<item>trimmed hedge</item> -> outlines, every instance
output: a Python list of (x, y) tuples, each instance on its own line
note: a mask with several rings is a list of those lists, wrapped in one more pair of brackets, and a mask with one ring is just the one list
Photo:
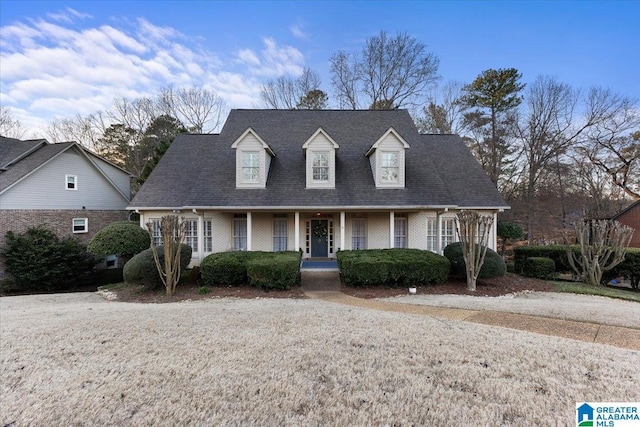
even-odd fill
[(540, 257), (531, 257), (526, 260), (524, 267), (524, 275), (528, 277), (532, 277), (540, 279), (549, 279), (554, 277), (556, 269), (555, 263), (552, 258)]
[(114, 254), (126, 258), (130, 258), (136, 254), (150, 247), (150, 238), (148, 232), (142, 228), (136, 223), (128, 221), (122, 221), (109, 224), (95, 234), (89, 243), (88, 248), (89, 252), (101, 256), (105, 256)]
[[(536, 257), (540, 257), (549, 258), (553, 260), (555, 264), (556, 272), (573, 272), (568, 260), (566, 250), (566, 246), (562, 245), (547, 245), (545, 246), (522, 246), (514, 249), (514, 254), (515, 272), (518, 274), (523, 275), (527, 258)], [(574, 245), (572, 248), (576, 255), (579, 251), (579, 247)]]
[[(140, 284), (147, 288), (152, 289), (161, 288), (163, 284), (156, 266), (152, 250), (150, 247), (136, 255), (125, 264), (123, 271), (123, 278), (126, 284)], [(181, 246), (180, 263), (181, 269), (186, 269), (191, 261), (192, 249), (189, 245), (184, 244)], [(164, 246), (158, 246), (157, 249), (160, 263), (164, 266)]]
[(201, 262), (200, 267), (203, 283), (208, 286), (237, 286), (247, 284), (267, 290), (272, 289), (290, 289), (300, 283), (300, 266), (301, 252), (259, 252), (236, 251), (211, 254)]
[(449, 271), (449, 261), (444, 257), (429, 251), (414, 249), (381, 249), (377, 250), (338, 251), (337, 256), (338, 265), (345, 283), (350, 286), (383, 285), (397, 287), (438, 284), (446, 282)]
[[(486, 279), (504, 276), (506, 274), (507, 268), (506, 263), (500, 255), (488, 247), (486, 253), (478, 278), (482, 279)], [(451, 262), (451, 274), (462, 277), (466, 277), (466, 271), (464, 259), (462, 251), (462, 246), (460, 242), (456, 242), (446, 246), (443, 252), (444, 256)]]

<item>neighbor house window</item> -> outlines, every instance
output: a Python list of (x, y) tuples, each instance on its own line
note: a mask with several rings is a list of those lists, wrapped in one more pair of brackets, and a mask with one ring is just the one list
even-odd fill
[(213, 242), (212, 233), (212, 220), (204, 220), (204, 251), (207, 252), (213, 252), (212, 246)]
[(244, 182), (249, 183), (255, 183), (259, 181), (259, 152), (243, 152), (243, 178)]
[(362, 250), (366, 249), (366, 220), (361, 218), (357, 219), (352, 219), (352, 250)]
[(427, 250), (434, 252), (437, 252), (437, 221), (434, 219), (427, 219), (427, 231), (426, 240)]
[(442, 219), (442, 243), (441, 248), (444, 250), (445, 247), (455, 241), (455, 223), (454, 219)]
[(160, 219), (158, 218), (153, 218), (148, 221), (152, 224), (152, 234), (153, 242), (156, 246), (162, 244), (162, 238), (160, 226)]
[(186, 219), (185, 222), (185, 243), (191, 247), (193, 252), (198, 251), (198, 220), (194, 219)]
[(106, 268), (110, 269), (117, 268), (117, 263), (118, 259), (117, 255), (111, 254), (113, 255), (107, 255), (105, 259), (105, 262)]
[(73, 218), (72, 223), (73, 233), (87, 233), (88, 231), (88, 219), (86, 218)]
[(394, 248), (407, 248), (407, 217), (397, 216), (394, 219)]
[(76, 175), (65, 175), (65, 183), (66, 187), (64, 187), (68, 190), (77, 190), (77, 188), (78, 180)]
[(329, 152), (315, 152), (313, 160), (313, 181), (329, 181)]
[(233, 245), (234, 250), (243, 251), (247, 251), (247, 221), (246, 214), (235, 214), (233, 220)]
[(275, 218), (273, 224), (273, 252), (286, 251), (287, 249), (287, 233), (288, 223), (286, 218)]
[(398, 152), (381, 152), (381, 178), (382, 182), (393, 183), (398, 182), (399, 173), (398, 158)]

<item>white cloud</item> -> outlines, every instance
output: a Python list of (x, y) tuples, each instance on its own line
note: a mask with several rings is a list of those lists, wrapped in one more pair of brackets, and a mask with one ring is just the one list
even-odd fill
[(257, 53), (250, 49), (239, 49), (231, 60), (223, 63), (224, 52), (215, 53), (206, 49), (202, 40), (190, 38), (173, 28), (157, 26), (142, 18), (132, 22), (121, 21), (117, 24), (79, 27), (73, 24), (74, 19), (91, 17), (71, 9), (43, 19), (31, 20), (0, 27), (0, 61), (2, 65), (0, 103), (20, 112), (20, 119), (27, 127), (38, 126), (57, 118), (85, 115), (110, 109), (114, 98), (133, 98), (156, 95), (160, 89), (168, 86), (181, 87), (195, 86), (215, 90), (230, 108), (255, 107), (263, 78), (286, 74), (299, 75), (303, 69), (304, 57), (294, 46), (280, 46), (273, 38), (265, 38), (263, 48)]
[(55, 21), (69, 23), (73, 22), (74, 18), (87, 19), (91, 18), (91, 15), (83, 13), (71, 8), (67, 7), (65, 10), (47, 14), (47, 17)]
[(306, 39), (309, 37), (308, 36), (304, 31), (301, 24), (296, 24), (290, 28), (290, 30), (293, 36), (299, 39)]

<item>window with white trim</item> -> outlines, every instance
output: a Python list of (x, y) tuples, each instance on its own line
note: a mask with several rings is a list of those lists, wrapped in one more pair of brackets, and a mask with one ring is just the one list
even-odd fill
[(117, 268), (118, 256), (113, 254), (111, 255), (107, 255), (105, 258), (105, 265), (107, 269), (112, 269)]
[(242, 162), (243, 181), (246, 183), (255, 183), (259, 182), (259, 162), (260, 156), (259, 152), (243, 152), (242, 154), (243, 164)]
[(407, 218), (404, 216), (400, 216), (396, 215), (394, 218), (394, 248), (407, 248)]
[(87, 233), (88, 231), (88, 218), (73, 218), (72, 223), (72, 229), (73, 233)]
[(287, 237), (288, 222), (286, 218), (275, 218), (273, 221), (273, 251), (276, 252), (285, 251), (287, 250), (288, 236)]
[(312, 175), (314, 181), (329, 181), (329, 152), (314, 152)]
[(381, 181), (384, 183), (398, 183), (399, 173), (398, 152), (381, 152)]
[(162, 238), (160, 226), (160, 219), (158, 218), (152, 218), (148, 221), (152, 224), (152, 236), (154, 244), (157, 246), (162, 244)]
[(247, 251), (247, 219), (246, 214), (235, 214), (233, 220), (233, 246), (234, 250), (241, 251)]
[(352, 221), (352, 250), (362, 250), (366, 249), (366, 219), (360, 218), (354, 218)]
[(198, 219), (187, 219), (183, 222), (185, 222), (185, 244), (191, 246), (193, 253), (198, 251)]
[(65, 188), (68, 190), (77, 190), (77, 188), (78, 180), (77, 175), (65, 175)]
[(456, 231), (455, 222), (453, 218), (449, 219), (442, 219), (442, 230), (441, 243), (442, 241), (441, 248), (444, 249), (448, 245), (456, 241), (455, 236)]
[(433, 252), (437, 252), (437, 219), (427, 219), (426, 245), (426, 249)]
[(212, 231), (212, 220), (206, 220), (205, 218), (204, 223), (204, 231), (203, 229), (204, 237), (204, 251), (207, 252), (213, 252), (213, 247), (212, 249), (213, 244)]

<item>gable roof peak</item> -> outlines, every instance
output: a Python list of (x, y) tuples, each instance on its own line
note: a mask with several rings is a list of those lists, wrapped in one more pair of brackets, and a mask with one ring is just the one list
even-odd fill
[(387, 136), (392, 135), (401, 143), (404, 149), (410, 148), (410, 146), (402, 136), (391, 126), (369, 149), (365, 155), (368, 157), (372, 154), (385, 139)]
[(321, 134), (326, 137), (331, 144), (332, 144), (334, 149), (338, 149), (339, 148), (339, 144), (337, 144), (333, 138), (321, 127), (319, 127), (312, 135), (303, 145), (302, 147), (305, 151), (308, 148), (311, 143), (317, 136)]
[(253, 127), (248, 127), (232, 144), (230, 148), (237, 149), (239, 144), (242, 140), (246, 138), (246, 136), (250, 134), (254, 136), (262, 146), (272, 157), (276, 156), (275, 152), (271, 149), (269, 145), (260, 137), (256, 131), (251, 128)]

